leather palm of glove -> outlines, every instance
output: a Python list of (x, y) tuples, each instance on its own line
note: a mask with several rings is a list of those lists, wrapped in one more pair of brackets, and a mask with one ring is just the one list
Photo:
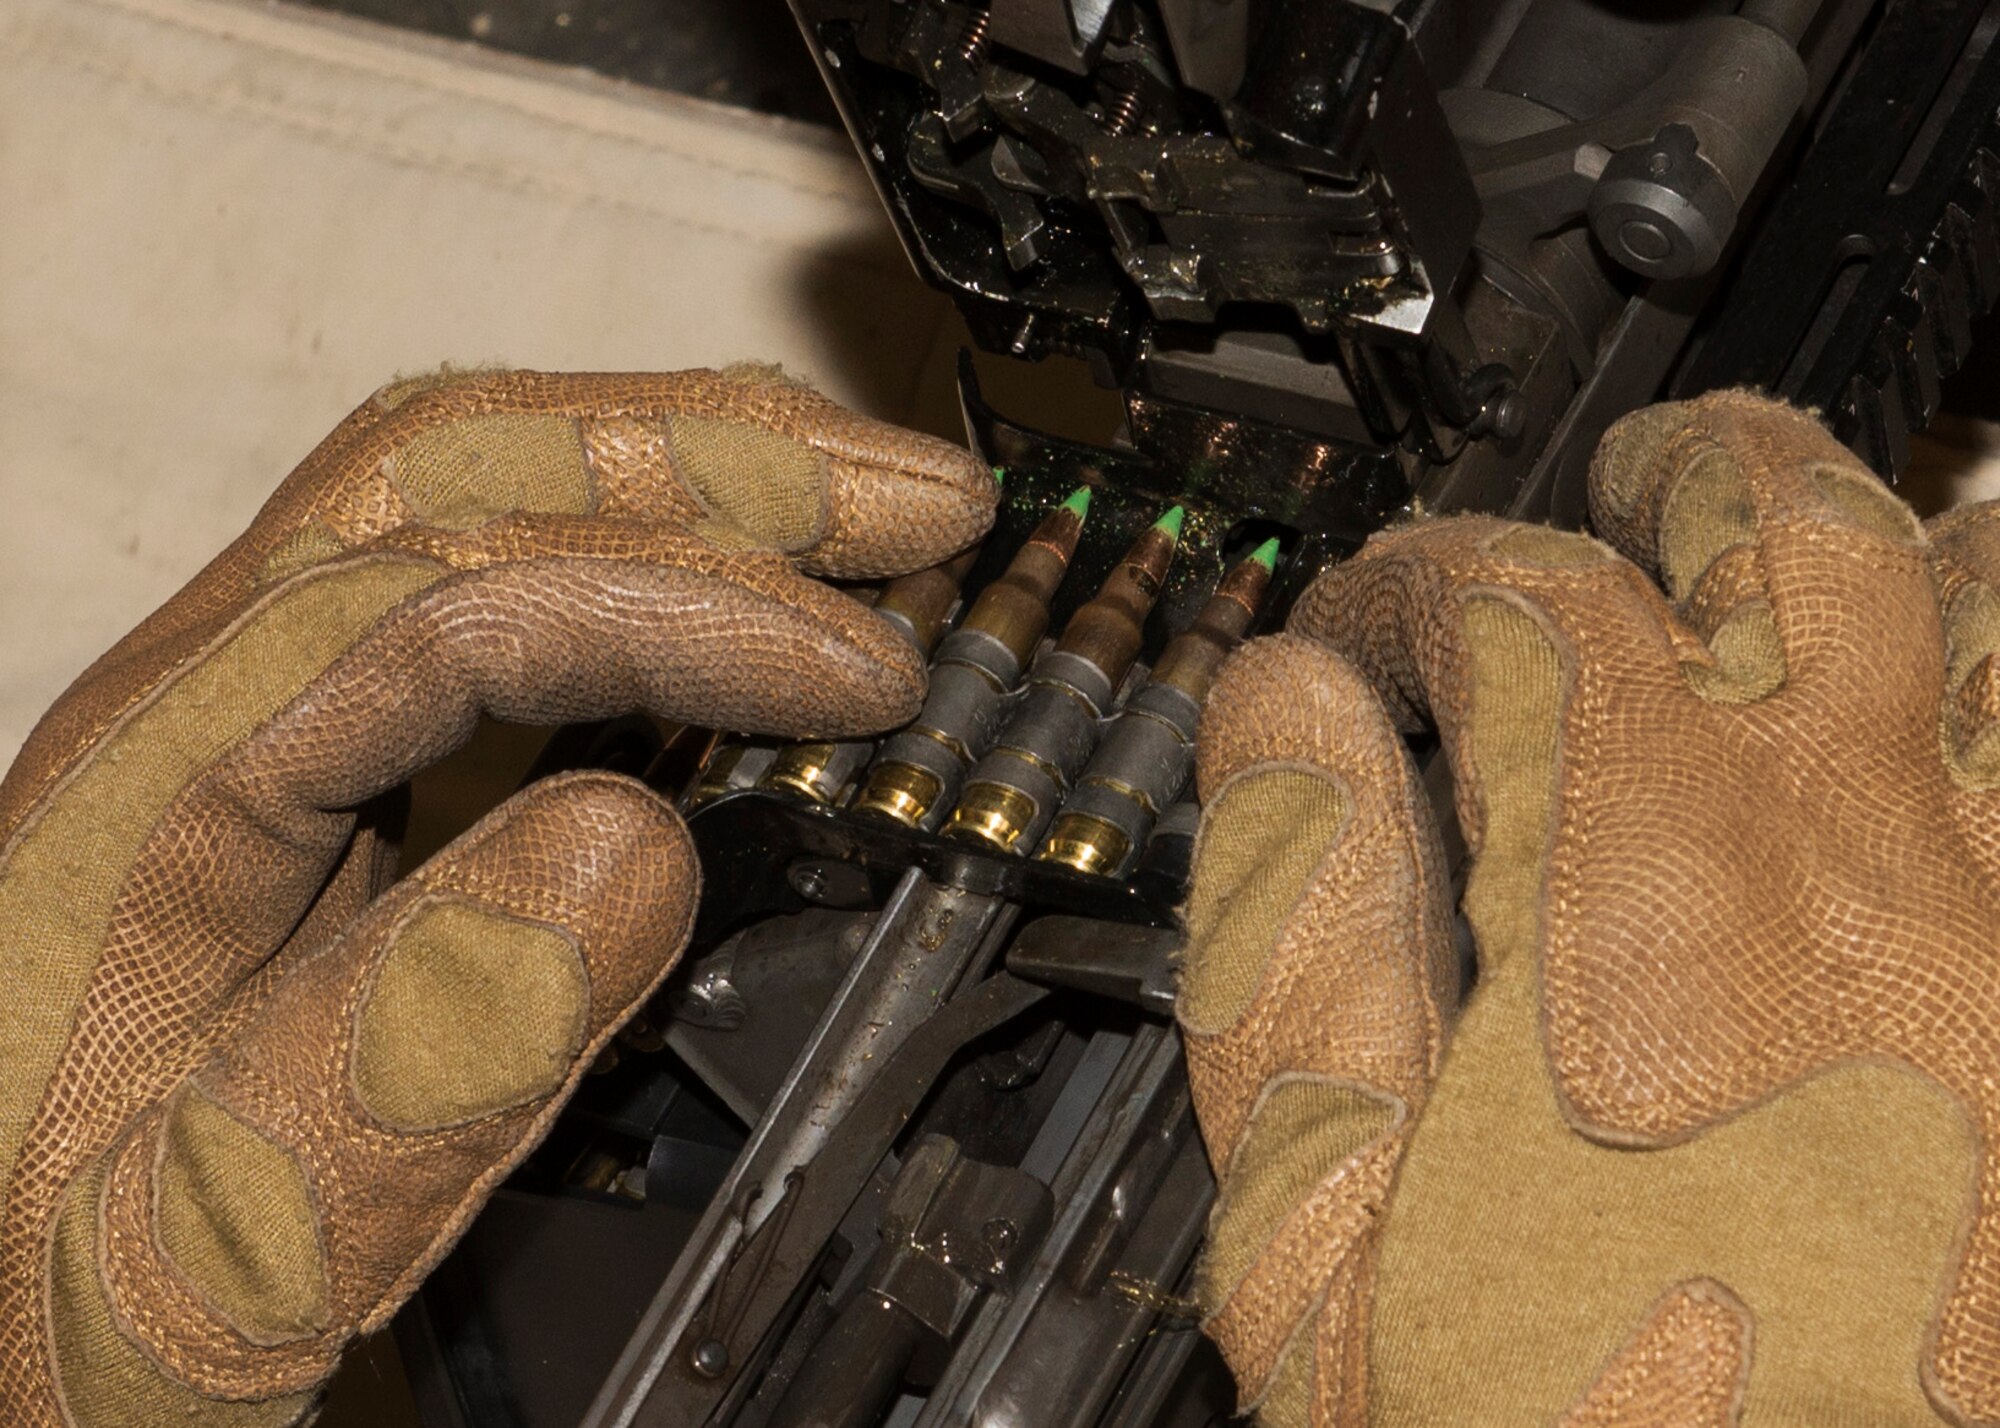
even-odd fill
[(526, 789), (394, 888), (392, 847), (355, 812), (464, 739), (478, 714), (549, 724), (644, 708), (671, 719), (799, 737), (847, 737), (900, 724), (917, 711), (925, 680), (917, 653), (859, 603), (799, 572), (866, 578), (921, 568), (961, 550), (987, 527), (996, 499), (991, 473), (958, 448), (855, 416), (770, 372), (644, 376), (447, 375), (390, 386), (351, 416), (289, 478), (243, 538), (77, 682), (38, 728), (0, 789), (0, 1207), (0, 1420), (14, 1428), (279, 1425), (301, 1418), (348, 1340), (382, 1325), (546, 1128), (595, 1055), (671, 967), (690, 929), (698, 874), (687, 832), (667, 804), (636, 782), (605, 774), (566, 775)]
[[(1203, 719), (1198, 770), (1204, 804), (1180, 1007), (1196, 1108), (1223, 1182), (1200, 1284), (1209, 1327), (1264, 1424), (1828, 1428), (2000, 1421), (2000, 837), (2000, 507), (1955, 512), (1925, 529), (1810, 417), (1744, 393), (1637, 412), (1608, 435), (1590, 474), (1595, 540), (1483, 518), (1426, 521), (1379, 536), (1303, 596), (1284, 634), (1246, 648), (1224, 672)], [(1446, 877), (1426, 799), (1393, 725), (1439, 730), (1472, 863), (1462, 905), (1477, 945), (1476, 981), (1461, 1003)]]

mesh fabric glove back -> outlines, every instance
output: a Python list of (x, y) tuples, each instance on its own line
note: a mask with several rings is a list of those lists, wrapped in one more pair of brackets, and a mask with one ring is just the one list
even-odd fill
[(644, 375), (449, 374), (390, 386), (353, 414), (287, 480), (242, 538), (75, 684), (37, 729), (0, 789), (0, 958), (9, 1007), (0, 1019), (0, 1419), (13, 1428), (265, 1427), (299, 1420), (350, 1338), (382, 1326), (541, 1134), (603, 1044), (663, 978), (686, 940), (697, 892), (696, 862), (679, 817), (643, 785), (606, 774), (571, 774), (525, 790), (394, 888), (394, 851), (367, 816), (371, 802), (465, 739), (479, 714), (550, 724), (644, 708), (670, 719), (798, 737), (849, 737), (906, 721), (924, 692), (918, 655), (862, 605), (800, 572), (871, 578), (930, 565), (969, 545), (991, 520), (993, 478), (961, 449), (858, 417), (769, 372)]
[[(1380, 536), (1301, 599), (1285, 635), (1252, 646), (1226, 669), (1203, 720), (1199, 771), (1204, 802), (1181, 1011), (1197, 1108), (1223, 1183), (1202, 1285), (1210, 1325), (1265, 1424), (1814, 1428), (2000, 1422), (2000, 1162), (1992, 1153), (2000, 1095), (2000, 509), (1974, 508), (1926, 530), (1811, 418), (1734, 392), (1634, 414), (1609, 434), (1592, 471), (1593, 520), (1612, 544), (1480, 518), (1429, 521)], [(1476, 983), (1462, 1004), (1453, 978), (1447, 890), (1424, 802), (1392, 724), (1439, 729), (1473, 863), (1462, 903), (1479, 949)]]

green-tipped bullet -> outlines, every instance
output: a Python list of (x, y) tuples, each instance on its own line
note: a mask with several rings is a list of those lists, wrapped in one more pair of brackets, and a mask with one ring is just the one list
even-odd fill
[(1072, 616), (1058, 643), (1059, 651), (1082, 656), (1103, 672), (1111, 688), (1116, 688), (1137, 656), (1142, 640), (1144, 622), (1163, 585), (1176, 550), (1184, 510), (1177, 505), (1140, 534), (1115, 567), (1098, 593)]
[(981, 551), (977, 544), (941, 565), (893, 579), (885, 588), (873, 608), (884, 617), (921, 653), (927, 657), (944, 631), (946, 621), (958, 600), (961, 586)]
[(983, 589), (963, 622), (966, 629), (991, 635), (1009, 650), (1017, 664), (1025, 663), (1047, 628), (1050, 600), (1061, 582), (1076, 546), (1088, 505), (1088, 489), (1078, 491), (1043, 518), (1001, 576)]
[(1169, 642), (1152, 673), (1152, 680), (1181, 689), (1198, 705), (1205, 699), (1215, 674), (1228, 653), (1242, 640), (1261, 610), (1275, 567), (1278, 542), (1273, 538), (1228, 570), (1193, 624)]
[(1062, 504), (1063, 508), (1071, 510), (1080, 522), (1087, 518), (1091, 500), (1091, 489), (1087, 486), (1081, 486), (1069, 495)]
[[(1225, 574), (1194, 623), (1168, 642), (1145, 687), (1110, 726), (1035, 857), (1089, 873), (1116, 875), (1128, 867), (1154, 827), (1158, 811), (1172, 803), (1184, 787), (1193, 766), (1197, 711), (1207, 696), (1219, 667), (1257, 620), (1275, 568), (1279, 542), (1271, 539), (1241, 560)], [(1020, 819), (991, 780), (967, 791), (966, 804), (976, 804), (970, 817), (953, 819), (955, 827), (983, 818), (985, 829), (999, 829), (1010, 847), (1036, 833), (1040, 822)], [(1158, 548), (1168, 543), (1157, 529), (1141, 538)], [(1179, 691), (1185, 699), (1162, 698), (1167, 690)]]

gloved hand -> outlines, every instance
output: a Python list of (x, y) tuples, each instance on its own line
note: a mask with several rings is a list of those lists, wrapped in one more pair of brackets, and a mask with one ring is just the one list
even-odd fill
[[(1624, 557), (1585, 537), (1476, 518), (1425, 521), (1381, 536), (1307, 592), (1283, 635), (1251, 646), (1224, 671), (1200, 731), (1203, 803), (1181, 1010), (1197, 1112), (1223, 1179), (1201, 1294), (1244, 1397), (1270, 1428), (1341, 1425), (1848, 1428), (2000, 1422), (2000, 738), (2000, 508), (1971, 508), (1923, 528), (1807, 415), (1743, 393), (1637, 412), (1607, 436), (1590, 475), (1594, 526)], [(1446, 875), (1422, 789), (1392, 724), (1439, 729), (1472, 866), (1462, 902), (1478, 951), (1476, 983), (1460, 1006)]]
[(633, 780), (583, 772), (529, 788), (386, 893), (394, 852), (355, 812), (467, 737), (478, 714), (546, 724), (645, 708), (667, 718), (793, 736), (852, 736), (901, 723), (917, 711), (925, 680), (917, 654), (857, 601), (800, 575), (879, 576), (935, 564), (978, 537), (995, 507), (993, 477), (961, 449), (853, 415), (769, 372), (554, 377), (511, 371), (418, 379), (384, 388), (311, 453), (237, 542), (71, 688), (29, 739), (0, 796), (0, 1422), (16, 1428), (280, 1425), (300, 1418), (349, 1339), (382, 1326), (546, 1128), (599, 1049), (667, 973), (689, 932), (698, 876), (686, 830), (666, 804)]

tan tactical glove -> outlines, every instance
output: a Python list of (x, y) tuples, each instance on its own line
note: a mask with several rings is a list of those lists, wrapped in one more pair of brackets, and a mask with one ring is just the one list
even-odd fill
[(661, 980), (685, 941), (698, 888), (692, 847), (675, 813), (637, 782), (593, 773), (553, 779), (522, 793), (388, 892), (394, 853), (355, 811), (464, 739), (478, 713), (547, 724), (644, 707), (665, 717), (792, 736), (849, 736), (898, 724), (916, 712), (925, 683), (918, 655), (857, 602), (798, 573), (870, 577), (924, 567), (967, 545), (987, 526), (996, 500), (991, 474), (960, 449), (858, 417), (770, 373), (557, 376), (512, 372), (435, 377), (389, 386), (344, 422), (283, 485), (245, 536), (77, 682), (38, 728), (0, 790), (0, 1422), (14, 1428), (277, 1425), (300, 1418), (349, 1339), (382, 1326), (546, 1128), (602, 1044)]
[[(2000, 856), (2000, 508), (1974, 508), (1924, 529), (1808, 416), (1742, 393), (1638, 412), (1608, 435), (1591, 474), (1594, 524), (1626, 558), (1584, 537), (1476, 518), (1424, 522), (1382, 536), (1307, 593), (1284, 635), (1252, 646), (1224, 672), (1202, 728), (1199, 779), (1207, 808), (1189, 911), (1192, 939), (1180, 1006), (1199, 1117), (1224, 1179), (1202, 1286), (1210, 1327), (1265, 1424), (1868, 1428), (2000, 1421)], [(1391, 722), (1439, 728), (1473, 865), (1462, 903), (1479, 948), (1476, 985), (1459, 1008), (1447, 888), (1425, 800)]]

